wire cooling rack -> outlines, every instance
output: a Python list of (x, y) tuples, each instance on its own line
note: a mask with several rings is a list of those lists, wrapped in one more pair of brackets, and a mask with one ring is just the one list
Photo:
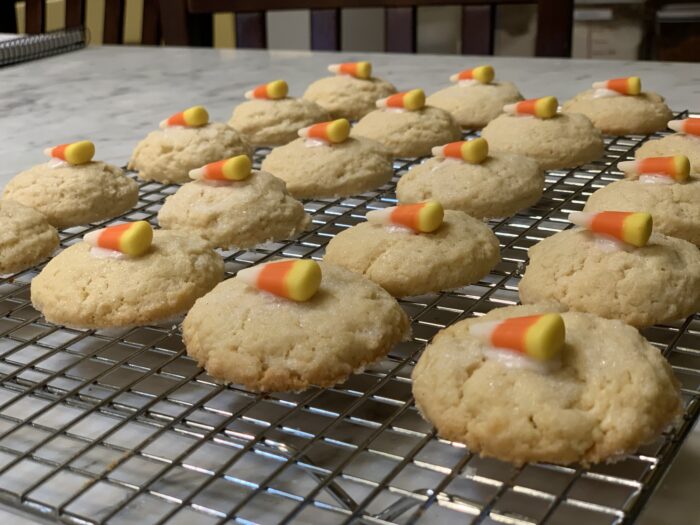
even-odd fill
[[(42, 266), (0, 280), (0, 497), (5, 503), (69, 523), (209, 524), (226, 523), (428, 523), (603, 524), (632, 522), (669, 466), (700, 410), (700, 316), (646, 330), (643, 334), (666, 355), (683, 386), (685, 417), (673, 430), (616, 463), (585, 468), (532, 464), (517, 468), (496, 460), (478, 458), (463, 446), (440, 439), (416, 411), (411, 394), (410, 373), (423, 347), (439, 330), (459, 320), (517, 302), (517, 284), (531, 245), (567, 227), (567, 213), (581, 209), (590, 192), (621, 177), (615, 163), (629, 158), (646, 137), (607, 138), (603, 159), (570, 171), (548, 171), (544, 196), (535, 206), (511, 217), (489, 222), (501, 242), (502, 262), (479, 283), (448, 293), (429, 294), (400, 301), (412, 320), (413, 340), (397, 345), (385, 359), (336, 387), (303, 392), (263, 395), (217, 384), (186, 356), (178, 327), (144, 327), (115, 331), (75, 330), (47, 323), (30, 304), (29, 283)], [(396, 161), (394, 180), (379, 190), (344, 199), (315, 199), (304, 203), (314, 222), (296, 241), (263, 244), (254, 250), (224, 252), (228, 276), (249, 265), (279, 256), (322, 258), (326, 243), (338, 232), (363, 220), (367, 210), (395, 204), (395, 183), (417, 160)], [(178, 186), (141, 182), (140, 202), (134, 210), (112, 221), (61, 231), (62, 247), (78, 242), (86, 231), (120, 220), (154, 220), (159, 207)], [(258, 164), (268, 151), (259, 150), (255, 160)]]

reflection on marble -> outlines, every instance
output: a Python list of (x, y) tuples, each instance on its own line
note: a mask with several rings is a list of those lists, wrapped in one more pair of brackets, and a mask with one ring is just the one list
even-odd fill
[(429, 93), (448, 85), (448, 75), (461, 69), (488, 62), (495, 66), (498, 78), (514, 80), (526, 97), (556, 95), (562, 101), (589, 87), (593, 81), (633, 74), (641, 76), (645, 88), (663, 93), (673, 109), (700, 109), (700, 68), (693, 64), (495, 57), (329, 53), (289, 51), (218, 50), (195, 48), (153, 48), (125, 46), (91, 48), (0, 70), (0, 146), (3, 162), (0, 166), (0, 187), (20, 170), (43, 160), (42, 148), (54, 144), (88, 138), (97, 144), (97, 158), (124, 164), (137, 141), (157, 126), (158, 122), (175, 111), (200, 103), (208, 107), (214, 120), (228, 120), (234, 106), (243, 100), (243, 92), (253, 85), (278, 78), (289, 81), (292, 96), (300, 96), (311, 81), (327, 74), (326, 65), (342, 60), (368, 59), (373, 62), (376, 74), (393, 82), (401, 89), (421, 87)]

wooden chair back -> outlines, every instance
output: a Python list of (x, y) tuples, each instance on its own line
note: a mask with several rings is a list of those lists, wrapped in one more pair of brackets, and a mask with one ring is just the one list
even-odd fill
[(342, 7), (385, 7), (385, 52), (416, 53), (417, 7), (431, 5), (462, 5), (461, 49), (463, 54), (494, 54), (495, 19), (496, 7), (503, 4), (536, 4), (538, 8), (538, 25), (536, 40), (536, 56), (570, 56), (574, 0), (365, 0), (160, 0), (163, 19), (163, 33), (165, 45), (211, 45), (211, 14), (219, 12), (232, 12), (236, 14), (236, 34), (237, 46), (241, 48), (266, 48), (266, 11), (292, 9), (310, 9), (311, 50), (340, 50), (341, 12)]
[[(126, 4), (126, 0), (105, 0), (105, 5), (103, 25), (103, 44), (123, 44), (124, 17)], [(143, 0), (142, 44), (157, 45), (161, 44), (161, 33), (159, 17), (159, 0)], [(26, 26), (26, 32), (32, 34), (45, 33), (46, 0), (25, 0)], [(86, 0), (65, 0), (65, 28), (85, 26)]]

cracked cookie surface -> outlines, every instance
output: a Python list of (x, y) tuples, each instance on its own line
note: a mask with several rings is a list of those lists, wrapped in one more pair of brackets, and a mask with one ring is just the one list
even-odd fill
[(46, 257), (52, 254), (59, 244), (59, 237), (57, 231), (50, 225), (42, 214), (33, 209), (11, 200), (1, 200), (0, 205), (0, 255), (0, 275), (18, 272), (39, 262)]
[(585, 465), (618, 458), (656, 437), (681, 414), (679, 386), (663, 356), (633, 328), (619, 321), (603, 319), (594, 315), (572, 312), (562, 314), (566, 328), (566, 343), (562, 353), (561, 367), (547, 373), (523, 368), (510, 368), (498, 361), (485, 358), (485, 345), (468, 332), (473, 323), (554, 311), (551, 306), (529, 305), (494, 309), (481, 318), (464, 320), (439, 332), (422, 354), (412, 374), (414, 394), (417, 406), (424, 417), (435, 425), (441, 437), (464, 443), (474, 452), (518, 464), (535, 461), (569, 464), (579, 462)]
[(223, 123), (212, 122), (204, 126), (196, 128), (174, 127), (152, 131), (135, 147), (128, 165), (128, 169), (139, 171), (139, 177), (144, 180), (154, 180), (164, 183), (183, 183), (190, 182), (189, 171), (201, 167), (206, 164), (242, 154), (251, 155), (252, 151), (247, 143), (233, 127)]
[(401, 297), (454, 288), (475, 282), (487, 274), (500, 260), (498, 240), (489, 227), (482, 222), (458, 211), (446, 210), (443, 225), (432, 233), (414, 233), (409, 230), (364, 222), (347, 229), (335, 236), (327, 246), (324, 261), (339, 265), (362, 275), (376, 282), (394, 296)]
[(409, 332), (409, 321), (399, 304), (377, 284), (345, 269), (326, 263), (320, 263), (323, 277), (319, 291), (308, 301), (299, 303), (257, 290), (234, 278), (226, 280), (196, 302), (183, 323), (183, 337), (189, 354), (213, 377), (224, 382), (240, 384), (254, 391), (300, 391), (312, 385), (330, 386), (343, 381), (352, 373), (381, 358)]
[(302, 203), (292, 198), (287, 191), (283, 181), (266, 172), (254, 171), (248, 179), (221, 185), (214, 185), (199, 181), (186, 184), (166, 200), (158, 214), (158, 221), (162, 228), (194, 233), (211, 243), (212, 247), (227, 248), (233, 247), (248, 248), (267, 241), (287, 239), (304, 230), (311, 218), (304, 212)]
[(187, 311), (197, 298), (209, 291), (223, 278), (223, 259), (208, 247), (207, 243), (198, 237), (169, 231), (155, 230), (151, 249), (143, 256), (123, 259), (99, 258), (91, 254), (91, 247), (85, 242), (74, 244), (52, 259), (31, 283), (31, 301), (49, 322), (79, 328), (103, 328), (147, 325), (170, 319)]
[(586, 230), (576, 228), (560, 232), (539, 242), (529, 249), (529, 263), (519, 286), (520, 297), (523, 304), (554, 301), (575, 310), (593, 313), (602, 317), (622, 320), (634, 326), (642, 327), (665, 322), (672, 322), (685, 317), (700, 309), (700, 252), (696, 246), (684, 240), (653, 233), (646, 247), (611, 251), (602, 246), (595, 236)]

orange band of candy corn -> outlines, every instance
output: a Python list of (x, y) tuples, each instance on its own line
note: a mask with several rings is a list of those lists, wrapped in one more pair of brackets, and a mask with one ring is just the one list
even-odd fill
[(423, 89), (415, 89), (410, 91), (395, 94), (383, 99), (378, 100), (376, 104), (378, 107), (397, 108), (405, 109), (410, 111), (419, 110), (425, 106), (425, 95)]
[(95, 150), (94, 144), (90, 141), (80, 141), (78, 142), (58, 145), (54, 147), (45, 149), (44, 153), (50, 157), (60, 159), (73, 165), (78, 165), (90, 162), (94, 156)]
[(495, 74), (493, 67), (489, 65), (485, 65), (470, 69), (464, 70), (450, 77), (451, 82), (457, 82), (467, 80), (475, 80), (483, 84), (487, 84), (493, 81)]
[(348, 139), (350, 132), (350, 122), (343, 118), (332, 121), (315, 124), (311, 126), (303, 128), (298, 131), (298, 135), (303, 138), (318, 140), (329, 143), (341, 143)]
[(558, 104), (558, 100), (552, 96), (548, 96), (535, 99), (530, 99), (511, 104), (504, 106), (504, 112), (517, 115), (529, 115), (544, 119), (552, 118), (557, 114)]
[(583, 227), (594, 233), (611, 237), (636, 247), (642, 247), (646, 245), (651, 235), (653, 227), (653, 221), (650, 214), (642, 212), (605, 211), (597, 213), (575, 212), (569, 215), (569, 220), (573, 223)]
[(249, 99), (261, 99), (276, 100), (285, 98), (288, 93), (288, 84), (283, 80), (277, 80), (257, 86), (252, 90), (245, 93), (245, 97)]
[(674, 131), (696, 136), (700, 136), (700, 118), (689, 118), (681, 120), (673, 120), (668, 123), (668, 127)]
[(239, 271), (236, 277), (253, 287), (288, 299), (301, 302), (309, 300), (319, 289), (322, 276), (320, 266), (314, 261), (306, 259), (276, 261), (256, 266)]
[(209, 123), (209, 116), (207, 110), (202, 106), (193, 106), (181, 112), (174, 114), (167, 119), (161, 122), (160, 127), (163, 128), (175, 126), (192, 127), (200, 127)]
[(354, 62), (335, 64), (330, 65), (328, 69), (332, 72), (337, 74), (348, 75), (361, 79), (368, 79), (371, 77), (372, 69), (371, 63), (364, 61), (359, 62)]
[(470, 326), (470, 333), (493, 347), (512, 350), (529, 356), (539, 360), (549, 360), (559, 355), (564, 346), (566, 337), (564, 321), (560, 314), (553, 313), (511, 318), (502, 321), (482, 322), (476, 322)]
[(681, 155), (676, 156), (662, 157), (652, 157), (631, 161), (626, 161), (618, 163), (618, 168), (623, 171), (627, 175), (634, 175), (638, 176), (645, 175), (652, 175), (666, 177), (672, 182), (684, 182), (689, 178), (690, 170), (690, 163), (688, 157)]
[(469, 141), (461, 141), (449, 143), (445, 145), (432, 148), (432, 152), (435, 157), (454, 158), (467, 162), (476, 164), (484, 161), (488, 155), (488, 144), (486, 140), (482, 138), (477, 138)]
[(614, 91), (624, 95), (630, 95), (632, 96), (641, 94), (641, 78), (634, 76), (630, 77), (627, 77), (611, 79), (603, 82), (597, 82), (593, 84), (593, 87), (598, 89), (602, 88)]
[(240, 155), (211, 163), (200, 168), (189, 171), (190, 178), (197, 180), (226, 181), (240, 181), (249, 178), (251, 174), (252, 164), (250, 158), (246, 155)]
[(111, 226), (95, 231), (89, 233), (84, 236), (84, 240), (92, 246), (96, 247), (120, 252), (130, 256), (137, 257), (148, 251), (152, 243), (153, 235), (153, 230), (149, 223), (145, 221), (137, 221), (135, 222)]
[(441, 204), (436, 201), (426, 201), (426, 202), (414, 204), (401, 204), (397, 206), (369, 212), (366, 216), (368, 221), (379, 224), (388, 225), (394, 225), (408, 228), (419, 233), (430, 233), (438, 229), (442, 224), (444, 217), (444, 210)]

